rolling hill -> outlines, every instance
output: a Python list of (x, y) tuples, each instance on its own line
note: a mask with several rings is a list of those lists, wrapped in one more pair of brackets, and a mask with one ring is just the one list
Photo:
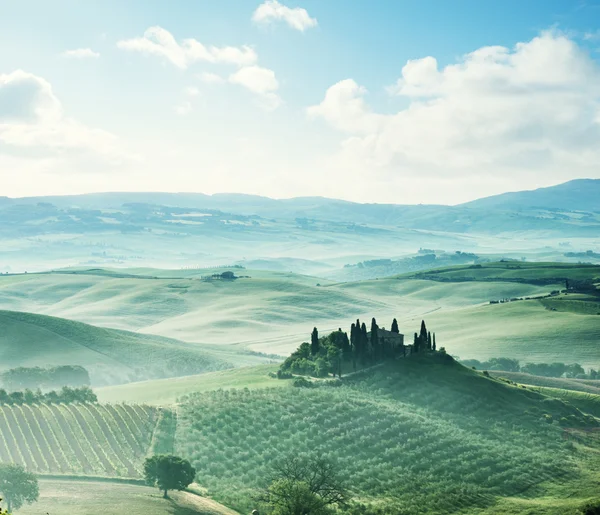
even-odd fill
[[(89, 371), (93, 385), (125, 383), (132, 380), (174, 376), (229, 368), (234, 365), (226, 360), (229, 356), (233, 357), (234, 353), (227, 351), (209, 351), (197, 345), (191, 345), (165, 338), (93, 326), (75, 321), (29, 313), (9, 311), (0, 311), (0, 365), (2, 369), (37, 366), (80, 365)], [(254, 357), (248, 357), (250, 363)]]
[[(598, 426), (600, 422), (563, 401), (486, 377), (439, 355), (406, 358), (341, 381), (316, 381), (311, 389), (292, 387), (193, 393), (180, 399), (179, 418), (175, 442), (177, 452), (190, 458), (198, 471), (198, 480), (214, 498), (245, 512), (253, 506), (249, 499), (263, 483), (272, 462), (289, 453), (303, 455), (315, 453), (333, 460), (363, 508), (355, 513), (494, 513), (501, 505), (506, 513), (520, 513), (527, 503), (531, 513), (573, 514), (595, 494), (597, 454), (591, 450), (597, 443), (586, 441), (584, 428)], [(581, 432), (583, 438), (577, 447), (564, 440), (564, 426), (574, 438)]]
[[(586, 367), (598, 367), (600, 328), (595, 309), (597, 299), (570, 294), (546, 298), (536, 298), (564, 288), (566, 279), (600, 278), (600, 267), (551, 263), (498, 262), (452, 267), (379, 279), (346, 283), (337, 283), (291, 273), (232, 269), (237, 275), (249, 276), (232, 281), (204, 281), (201, 277), (224, 270), (81, 269), (62, 272), (0, 276), (0, 308), (30, 311), (128, 331), (127, 338), (155, 335), (180, 340), (171, 344), (182, 351), (201, 350), (236, 365), (257, 363), (261, 357), (239, 354), (244, 349), (286, 355), (307, 339), (313, 325), (323, 333), (342, 327), (347, 331), (349, 322), (357, 317), (368, 320), (374, 316), (384, 328), (396, 317), (401, 331), (410, 336), (423, 318), (434, 328), (443, 345), (462, 358), (484, 359), (507, 355), (522, 360), (578, 362)], [(214, 345), (188, 347), (180, 341)], [(489, 301), (528, 298), (494, 305)], [(229, 354), (218, 354), (217, 344)], [(166, 342), (153, 339), (153, 344), (162, 345)]]

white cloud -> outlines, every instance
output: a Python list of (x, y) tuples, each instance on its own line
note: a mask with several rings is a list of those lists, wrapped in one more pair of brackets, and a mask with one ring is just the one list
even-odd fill
[(62, 53), (62, 57), (82, 59), (91, 58), (99, 58), (100, 54), (94, 51), (89, 48), (79, 48), (81, 49), (68, 50)]
[(276, 21), (283, 21), (293, 28), (302, 32), (310, 28), (317, 26), (318, 22), (315, 18), (310, 17), (306, 9), (298, 7), (294, 8), (290, 8), (280, 3), (276, 0), (267, 0), (263, 3), (253, 12), (252, 20), (257, 23), (267, 24)]
[(259, 94), (263, 94), (275, 91), (278, 89), (279, 85), (274, 72), (271, 70), (257, 66), (248, 66), (250, 67), (245, 67), (230, 75), (229, 80), (232, 83), (241, 85), (253, 92)]
[(147, 29), (142, 37), (120, 41), (116, 44), (121, 49), (159, 56), (165, 58), (174, 65), (182, 69), (186, 69), (192, 64), (199, 61), (214, 63), (225, 63), (240, 66), (253, 65), (257, 60), (257, 54), (250, 46), (233, 47), (229, 46), (223, 47), (207, 46), (194, 39), (185, 39), (179, 44), (170, 32), (159, 26), (155, 26)]
[(116, 136), (100, 129), (91, 128), (65, 116), (60, 102), (54, 94), (51, 85), (44, 79), (20, 69), (8, 74), (0, 75), (0, 142), (14, 154), (32, 154), (50, 157), (69, 154), (92, 153), (96, 159), (101, 158), (113, 164), (133, 157), (123, 152)]
[(228, 82), (239, 85), (258, 95), (261, 100), (261, 104), (266, 108), (270, 110), (277, 108), (281, 103), (281, 99), (274, 93), (279, 89), (279, 84), (274, 72), (269, 69), (256, 66), (250, 66), (242, 68), (229, 76)]
[(351, 79), (346, 79), (330, 87), (327, 91), (324, 99), (320, 105), (309, 107), (307, 111), (310, 118), (322, 117), (333, 126), (344, 132), (368, 134), (378, 131), (383, 124), (387, 120), (386, 116), (372, 113), (362, 98), (366, 94), (366, 90)]
[(186, 95), (192, 97), (198, 96), (200, 94), (200, 90), (198, 88), (194, 87), (187, 87), (185, 90)]
[(600, 159), (600, 67), (574, 41), (558, 33), (546, 32), (528, 42), (518, 44), (512, 49), (501, 47), (483, 47), (465, 56), (459, 62), (440, 69), (436, 59), (431, 57), (409, 61), (402, 70), (402, 76), (389, 91), (406, 99), (409, 105), (394, 114), (376, 114), (370, 110), (364, 100), (365, 90), (351, 80), (342, 81), (330, 87), (321, 103), (308, 109), (308, 116), (322, 118), (335, 128), (350, 135), (333, 161), (340, 167), (361, 168), (365, 172), (399, 180), (415, 177), (451, 178), (458, 185), (468, 177), (483, 181), (502, 181), (517, 189), (538, 184), (542, 172), (546, 181), (566, 180), (578, 176), (598, 176), (597, 165)]
[(197, 75), (197, 76), (202, 82), (210, 84), (217, 84), (226, 82), (226, 79), (217, 74), (209, 72), (204, 72), (202, 73)]
[(34, 123), (39, 121), (50, 123), (62, 118), (62, 109), (60, 103), (53, 93), (51, 85), (44, 79), (22, 70), (17, 70), (9, 74), (0, 74), (0, 122), (1, 126), (5, 126), (9, 123)]

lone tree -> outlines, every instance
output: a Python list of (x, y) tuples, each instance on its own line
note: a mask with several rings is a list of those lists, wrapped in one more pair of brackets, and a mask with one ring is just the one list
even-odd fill
[(172, 455), (155, 455), (146, 459), (144, 465), (144, 475), (146, 483), (150, 486), (155, 486), (164, 492), (163, 498), (167, 498), (168, 490), (182, 490), (192, 483), (195, 477), (196, 472), (188, 460)]
[(39, 494), (38, 482), (35, 475), (26, 471), (22, 466), (14, 464), (0, 464), (0, 493), (7, 503), (8, 512), (19, 509), (26, 503), (30, 504), (38, 500)]
[(271, 509), (272, 515), (324, 515), (330, 512), (329, 508), (338, 507), (344, 507), (348, 500), (348, 494), (337, 474), (335, 465), (322, 457), (299, 457), (295, 455), (290, 455), (274, 465), (272, 476), (269, 481), (270, 485), (264, 493), (259, 496), (259, 500), (266, 503)]
[(391, 327), (391, 332), (398, 334), (399, 333), (399, 329), (397, 320), (394, 317)]
[(314, 355), (318, 354), (319, 350), (319, 342), (318, 331), (316, 327), (312, 330), (311, 337), (311, 354)]

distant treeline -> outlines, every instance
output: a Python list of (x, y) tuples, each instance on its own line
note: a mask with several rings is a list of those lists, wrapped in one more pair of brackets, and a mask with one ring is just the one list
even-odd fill
[(5, 371), (0, 374), (0, 384), (6, 389), (11, 390), (40, 389), (44, 390), (61, 388), (64, 386), (76, 387), (85, 386), (91, 386), (90, 377), (88, 371), (83, 367), (76, 365), (67, 365), (48, 368), (34, 367), (21, 367), (12, 369)]
[(40, 390), (33, 391), (29, 389), (22, 391), (7, 392), (6, 390), (0, 388), (0, 405), (14, 405), (48, 403), (51, 404), (69, 404), (77, 402), (85, 403), (88, 402), (97, 402), (97, 396), (89, 387), (85, 386), (78, 388), (65, 387), (58, 391), (52, 391), (44, 393)]
[(600, 253), (595, 252), (591, 250), (588, 250), (584, 252), (568, 252), (564, 253), (565, 258), (566, 257), (581, 258), (593, 258), (600, 259)]
[(463, 365), (483, 370), (488, 370), (512, 372), (520, 372), (538, 376), (559, 378), (564, 377), (568, 378), (587, 379), (600, 379), (600, 372), (591, 368), (587, 374), (581, 364), (568, 364), (557, 362), (549, 364), (547, 363), (527, 363), (521, 366), (518, 360), (510, 358), (501, 357), (499, 358), (492, 358), (487, 361), (482, 362), (474, 359), (459, 360)]

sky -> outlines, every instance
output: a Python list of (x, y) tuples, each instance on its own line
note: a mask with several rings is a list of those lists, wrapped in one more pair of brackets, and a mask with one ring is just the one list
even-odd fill
[(0, 195), (15, 197), (111, 191), (236, 192), (274, 197), (323, 196), (362, 202), (456, 204), (493, 194), (552, 185), (578, 178), (600, 178), (600, 0), (414, 1), (390, 0), (210, 0), (0, 0)]

